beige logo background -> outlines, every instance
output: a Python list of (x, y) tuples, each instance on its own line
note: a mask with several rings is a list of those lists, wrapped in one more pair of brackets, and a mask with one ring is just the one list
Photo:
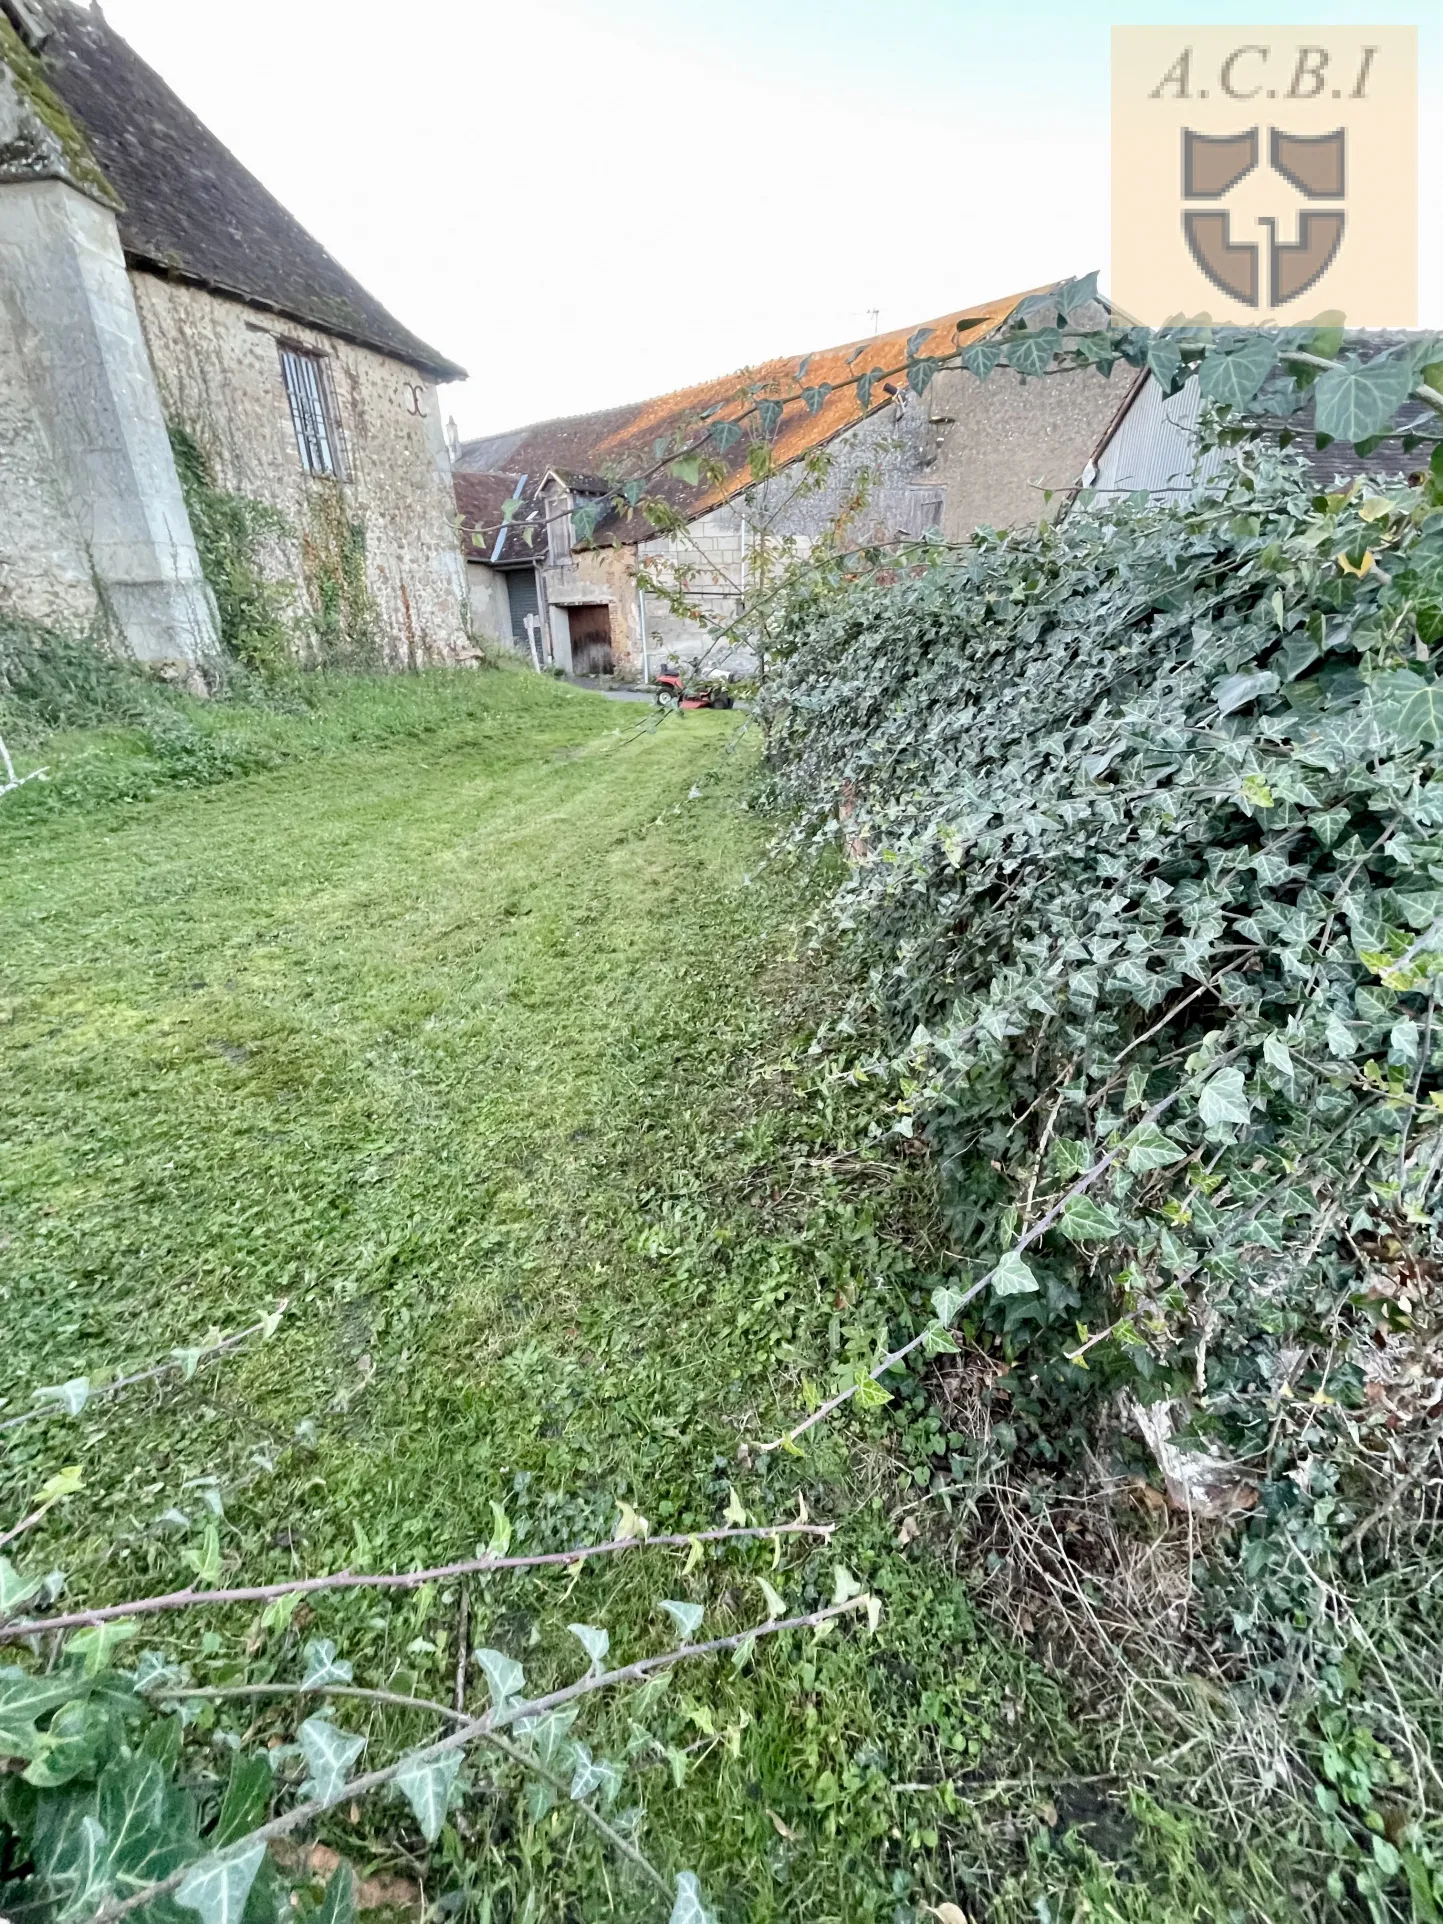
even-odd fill
[(1111, 298), (1124, 314), (1153, 327), (1180, 316), (1232, 323), (1302, 323), (1336, 313), (1353, 326), (1412, 327), (1417, 325), (1417, 35), (1414, 27), (1122, 27), (1113, 29)]

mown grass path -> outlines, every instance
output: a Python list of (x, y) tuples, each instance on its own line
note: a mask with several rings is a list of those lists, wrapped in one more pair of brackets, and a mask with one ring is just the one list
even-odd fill
[[(184, 1582), (214, 1527), (226, 1577), (252, 1582), (343, 1567), (404, 1568), (469, 1555), (505, 1509), (518, 1548), (609, 1538), (624, 1501), (662, 1530), (709, 1527), (733, 1500), (769, 1521), (805, 1486), (814, 1510), (850, 1520), (842, 1550), (896, 1606), (875, 1644), (851, 1637), (680, 1683), (639, 1740), (624, 1706), (598, 1705), (591, 1741), (638, 1753), (651, 1845), (664, 1863), (700, 1868), (731, 1919), (887, 1917), (932, 1860), (937, 1822), (891, 1786), (983, 1754), (1005, 1683), (982, 1657), (961, 1590), (896, 1552), (872, 1497), (882, 1470), (830, 1443), (804, 1465), (738, 1456), (744, 1438), (773, 1434), (832, 1355), (875, 1330), (910, 1259), (874, 1204), (851, 1195), (818, 1153), (816, 1114), (775, 1071), (820, 995), (789, 951), (800, 902), (760, 865), (767, 832), (748, 808), (755, 764), (733, 716), (694, 715), (652, 731), (638, 712), (509, 673), (331, 692), (314, 717), (199, 716), (175, 785), (123, 803), (28, 804), (0, 822), (0, 1034), (4, 1049), (0, 1416), (26, 1408), (36, 1386), (147, 1363), (290, 1300), (279, 1334), (195, 1378), (11, 1431), (0, 1468), (7, 1517), (63, 1462), (80, 1463), (86, 1488), (25, 1541), (27, 1567), (66, 1569), (72, 1595), (107, 1601)], [(665, 1644), (657, 1598), (693, 1595), (727, 1629), (764, 1615), (754, 1570), (807, 1608), (830, 1595), (832, 1562), (800, 1549), (774, 1569), (767, 1551), (713, 1558), (696, 1573), (650, 1551), (581, 1578), (477, 1587), (473, 1635), (524, 1656), (533, 1677), (575, 1666), (562, 1624), (576, 1615), (609, 1625), (615, 1662)], [(368, 1682), (449, 1695), (458, 1596), (428, 1590), (390, 1606), (363, 1592), (319, 1600), (288, 1626), (237, 1609), (155, 1632), (212, 1679), (259, 1661), (286, 1673), (304, 1631), (331, 1634)], [(498, 1919), (616, 1915), (610, 1869), (562, 1813), (521, 1825), (493, 1799), (466, 1837), (446, 1832), (452, 1879), (495, 1890)], [(125, 741), (75, 749), (102, 797), (126, 789)], [(395, 1817), (380, 1813), (366, 1849), (395, 1863)]]

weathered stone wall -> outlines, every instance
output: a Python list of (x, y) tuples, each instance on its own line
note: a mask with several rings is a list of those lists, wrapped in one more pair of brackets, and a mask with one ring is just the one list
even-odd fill
[[(364, 531), (364, 582), (376, 612), (377, 653), (386, 665), (402, 667), (470, 658), (468, 587), (459, 548), (449, 460), (437, 392), (417, 371), (388, 357), (270, 314), (146, 272), (134, 272), (135, 295), (167, 415), (191, 432), (211, 463), (217, 486), (265, 503), (282, 515), (287, 532), (270, 537), (263, 560), (268, 574), (296, 586), (295, 615), (303, 652), (318, 653), (324, 582), (339, 560), (330, 550), (356, 526)], [(341, 483), (306, 473), (301, 463), (278, 355), (281, 340), (328, 356), (352, 477)]]
[(0, 180), (0, 607), (20, 618), (71, 631), (106, 631), (139, 659), (189, 668), (217, 648), (214, 612), (200, 568), (111, 209), (60, 178)]

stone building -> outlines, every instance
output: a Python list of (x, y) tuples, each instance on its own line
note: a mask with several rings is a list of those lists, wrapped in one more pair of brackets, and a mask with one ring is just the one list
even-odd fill
[[(804, 547), (843, 518), (857, 543), (937, 532), (950, 541), (967, 541), (981, 524), (1003, 527), (1057, 513), (1076, 490), (1126, 397), (1128, 374), (1025, 381), (1004, 367), (983, 383), (962, 369), (940, 372), (920, 396), (886, 372), (907, 363), (909, 341), (930, 356), (983, 340), (1009, 318), (1021, 297), (1015, 295), (871, 339), (786, 359), (643, 403), (538, 424), (462, 444), (454, 473), (475, 632), (571, 671), (643, 676), (667, 659), (745, 671), (750, 658), (715, 637), (788, 552)], [(576, 507), (607, 508), (620, 478), (643, 475), (685, 525), (662, 533), (644, 514), (604, 512), (587, 540), (577, 540)], [(721, 477), (690, 482), (658, 458), (699, 435), (708, 435)], [(748, 452), (758, 433), (755, 403), (781, 397), (770, 445), (772, 472), (758, 484)], [(659, 593), (642, 591), (638, 574), (680, 590), (709, 620), (690, 620)], [(862, 411), (855, 383), (871, 369), (882, 370)]]
[(68, 0), (0, 0), (0, 615), (67, 631), (106, 634), (138, 658), (189, 672), (218, 650), (225, 597), (217, 604), (196, 486), (244, 506), (257, 576), (273, 585), (286, 640), (304, 660), (351, 659), (398, 666), (470, 655), (449, 459), (435, 387), (463, 373), (399, 324), (280, 206), (93, 8)]

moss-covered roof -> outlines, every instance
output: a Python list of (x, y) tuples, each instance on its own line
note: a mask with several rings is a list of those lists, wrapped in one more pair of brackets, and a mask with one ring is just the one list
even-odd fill
[(46, 81), (39, 57), (26, 46), (5, 14), (0, 11), (0, 64), (7, 70), (17, 90), (23, 119), (39, 124), (22, 125), (13, 139), (0, 147), (0, 178), (39, 178), (61, 176), (91, 196), (114, 208), (120, 206), (119, 197), (105, 178), (88, 143), (65, 106)]
[(44, 0), (51, 31), (38, 64), (7, 26), (10, 41), (40, 70), (36, 77), (50, 92), (122, 203), (118, 218), (122, 244), (130, 263), (198, 284), (394, 357), (441, 381), (463, 378), (463, 371), (401, 325), (289, 214), (97, 12), (63, 0)]

